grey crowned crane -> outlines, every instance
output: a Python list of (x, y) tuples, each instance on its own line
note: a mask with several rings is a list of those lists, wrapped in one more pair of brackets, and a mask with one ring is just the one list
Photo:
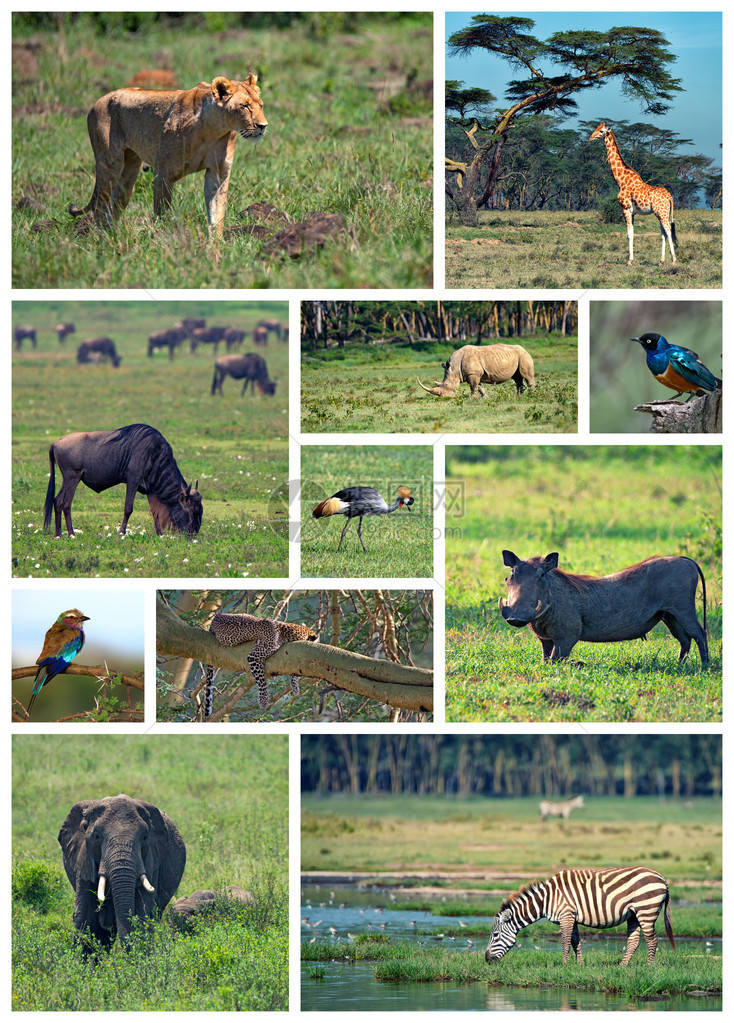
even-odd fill
[(347, 516), (347, 521), (342, 532), (337, 551), (339, 551), (347, 528), (352, 518), (359, 518), (357, 532), (362, 548), (366, 552), (361, 533), (362, 518), (369, 516), (387, 514), (405, 506), (409, 512), (414, 501), (409, 489), (405, 487), (398, 487), (398, 497), (394, 504), (388, 506), (385, 500), (374, 487), (355, 486), (341, 490), (320, 503), (312, 513), (314, 518), (318, 518), (341, 514)]

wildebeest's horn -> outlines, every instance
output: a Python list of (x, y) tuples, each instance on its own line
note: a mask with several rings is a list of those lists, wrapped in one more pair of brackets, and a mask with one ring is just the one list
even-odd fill
[(194, 480), (190, 481), (186, 489), (186, 493), (187, 497), (190, 494), (192, 486), (193, 481)]

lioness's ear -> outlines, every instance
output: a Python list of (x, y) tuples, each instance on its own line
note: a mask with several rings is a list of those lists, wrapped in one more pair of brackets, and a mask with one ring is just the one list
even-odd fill
[(257, 85), (258, 77), (256, 73), (250, 73), (243, 83), (248, 85), (255, 91), (259, 97), (261, 91)]
[(215, 99), (219, 102), (223, 101), (232, 91), (232, 85), (229, 79), (223, 76), (218, 76), (213, 79), (211, 88)]

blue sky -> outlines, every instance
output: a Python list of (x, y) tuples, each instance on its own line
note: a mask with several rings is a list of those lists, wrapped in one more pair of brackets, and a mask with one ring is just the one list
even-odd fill
[[(722, 27), (720, 12), (653, 12), (610, 11), (602, 13), (564, 12), (496, 12), (490, 9), (479, 9), (466, 13), (446, 12), (446, 42), (452, 33), (469, 25), (474, 12), (527, 17), (536, 23), (530, 34), (543, 41), (555, 32), (579, 29), (604, 31), (617, 26), (653, 27), (667, 39), (671, 52), (679, 59), (668, 68), (672, 76), (680, 79), (685, 92), (676, 93), (667, 115), (653, 117), (643, 112), (638, 101), (625, 98), (616, 83), (611, 81), (600, 88), (578, 95), (578, 116), (566, 118), (564, 125), (575, 128), (577, 121), (606, 121), (613, 127), (616, 120), (650, 123), (672, 131), (694, 143), (683, 152), (704, 154), (721, 167), (722, 115)], [(515, 75), (507, 60), (477, 49), (469, 58), (446, 57), (446, 78), (463, 81), (466, 86), (486, 88), (498, 98), (497, 106), (505, 105), (505, 88)], [(550, 74), (559, 72), (548, 62), (540, 67)]]

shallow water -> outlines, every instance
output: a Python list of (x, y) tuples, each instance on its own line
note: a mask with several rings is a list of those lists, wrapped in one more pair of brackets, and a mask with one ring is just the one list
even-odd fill
[[(431, 982), (412, 983), (375, 980), (375, 964), (341, 961), (305, 963), (302, 968), (301, 1004), (304, 1011), (381, 1011), (528, 1010), (721, 1011), (722, 997), (676, 997), (660, 1001), (636, 1001), (620, 995), (548, 988), (489, 987), (483, 983)], [(483, 957), (487, 937), (463, 936), (462, 931), (480, 929), (489, 933), (489, 918), (437, 916), (427, 910), (392, 910), (393, 901), (420, 902), (420, 897), (410, 893), (394, 894), (384, 889), (359, 889), (347, 886), (310, 886), (302, 890), (302, 942), (335, 941), (340, 956), (349, 954), (348, 947), (355, 936), (367, 933), (380, 934), (430, 947), (441, 945), (459, 954)], [(511, 954), (522, 954), (523, 950), (544, 949), (560, 954), (560, 943), (557, 937), (541, 937), (524, 941), (521, 935)], [(618, 937), (606, 936), (586, 941), (607, 946), (612, 954), (620, 953), (626, 936), (621, 931)], [(417, 933), (422, 929), (439, 927), (446, 932), (441, 938)], [(721, 941), (701, 946), (710, 954), (721, 955)], [(309, 972), (314, 969), (325, 970), (323, 979), (313, 979)], [(447, 901), (458, 901), (452, 892)]]

